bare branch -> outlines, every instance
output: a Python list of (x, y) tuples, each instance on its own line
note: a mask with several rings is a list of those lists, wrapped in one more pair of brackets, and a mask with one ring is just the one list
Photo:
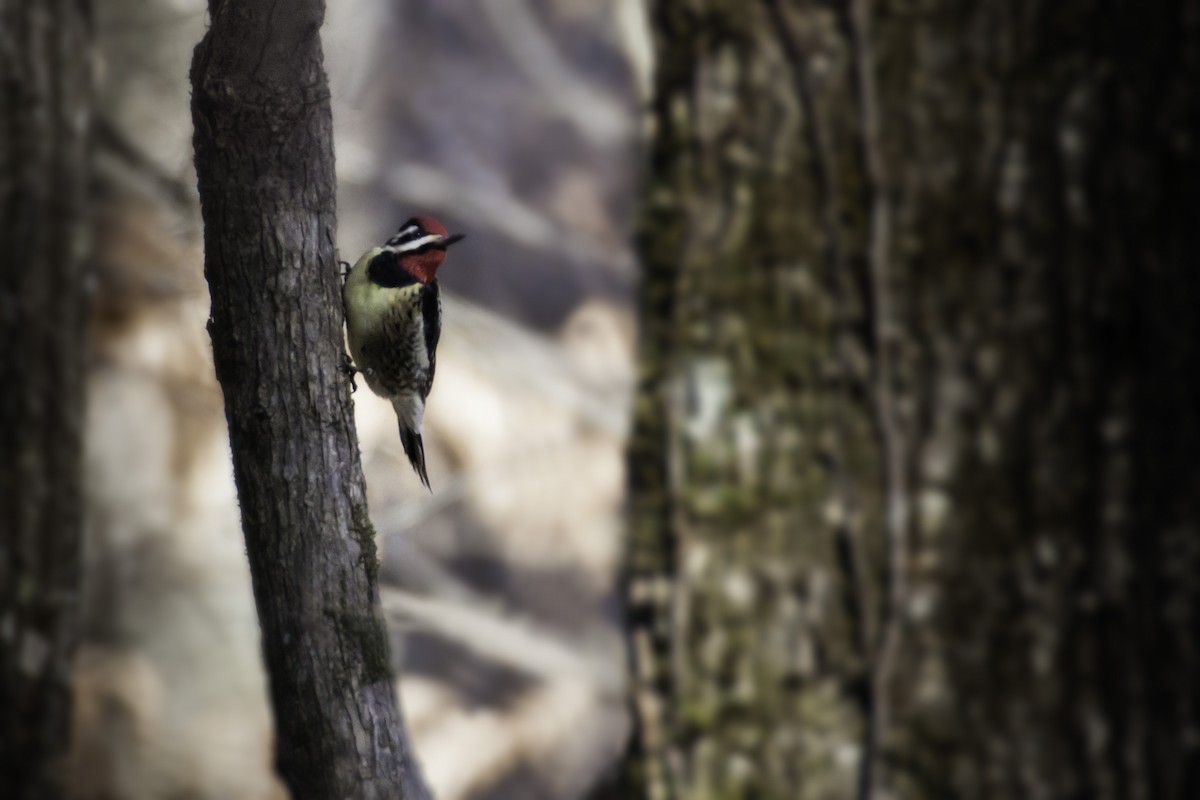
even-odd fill
[(625, 689), (625, 680), (619, 669), (613, 669), (613, 660), (594, 653), (588, 643), (563, 641), (562, 637), (540, 628), (535, 621), (518, 619), (515, 613), (477, 599), (473, 602), (444, 598), (422, 596), (398, 589), (386, 588), (382, 597), (384, 609), (408, 627), (418, 627), (454, 642), (491, 661), (542, 679), (569, 679), (581, 682), (610, 697), (620, 697)]
[(890, 685), (900, 641), (907, 590), (908, 511), (906, 493), (906, 466), (908, 462), (895, 413), (892, 364), (888, 336), (893, 324), (889, 267), (891, 216), (874, 61), (869, 0), (847, 0), (843, 8), (843, 21), (851, 53), (851, 71), (859, 117), (857, 144), (864, 174), (868, 207), (867, 258), (867, 322), (871, 359), (870, 401), (874, 428), (882, 465), (883, 525), (886, 553), (884, 564), (885, 592), (869, 677), (871, 705), (866, 723), (866, 745), (860, 775), (859, 798), (873, 800), (879, 793), (882, 764), (881, 748), (890, 721)]
[(634, 119), (613, 97), (593, 86), (565, 61), (527, 0), (507, 0), (507, 2), (484, 2), (479, 6), (490, 23), (499, 43), (506, 49), (520, 70), (541, 90), (541, 95), (567, 119), (581, 136), (595, 146), (619, 144), (629, 139), (634, 131)]

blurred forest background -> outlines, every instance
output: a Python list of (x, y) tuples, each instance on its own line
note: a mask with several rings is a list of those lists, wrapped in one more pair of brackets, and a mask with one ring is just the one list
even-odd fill
[[(1200, 245), (1200, 2), (1125, 4), (1089, 0), (438, 0), (338, 0), (322, 32), (334, 104), (341, 256), (351, 261), (418, 211), (469, 234), (439, 276), (449, 296), (426, 432), (434, 494), (424, 492), (401, 454), (391, 407), (363, 390), (354, 395), (400, 696), (425, 773), (439, 798), (1200, 798), (1200, 274), (1193, 265)], [(272, 729), (222, 407), (208, 340), (186, 70), (206, 22), (201, 0), (95, 0), (90, 29), (46, 57), (91, 65), (95, 90), (55, 96), (90, 124), (88, 152), (50, 136), (86, 169), (89, 236), (53, 229), (86, 256), (91, 313), (85, 357), (82, 598), (67, 771), (71, 798), (285, 798), (271, 767)], [(4, 260), (3, 457), (21, 453), (18, 400), (65, 384), (16, 389), (23, 280), (22, 264)], [(5, 1), (0, 36), (4, 117), (23, 113), (21, 81), (45, 74), (13, 56), (22, 37), (50, 40), (51, 12)], [(10, 124), (0, 146), (4, 242), (31, 223), (9, 177), (30, 155)], [(0, 610), (20, 607), (18, 537), (0, 537)], [(15, 470), (3, 464), (0, 526), (22, 519)], [(4, 670), (31, 658), (18, 648), (0, 618)], [(22, 700), (0, 688), (0, 716)]]

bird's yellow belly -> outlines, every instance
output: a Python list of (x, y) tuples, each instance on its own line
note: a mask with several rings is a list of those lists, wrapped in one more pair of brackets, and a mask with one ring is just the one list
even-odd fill
[(358, 285), (347, 286), (347, 330), (352, 355), (358, 360), (364, 342), (380, 334), (389, 323), (389, 319), (401, 309), (415, 305), (419, 285), (391, 288), (380, 287), (367, 281), (363, 281)]
[(428, 357), (425, 351), (422, 326), (417, 315), (419, 285), (390, 288), (381, 287), (364, 280), (360, 284), (346, 286), (347, 330), (351, 356), (372, 391), (389, 399), (404, 391), (415, 390), (426, 379), (424, 370), (428, 368)]

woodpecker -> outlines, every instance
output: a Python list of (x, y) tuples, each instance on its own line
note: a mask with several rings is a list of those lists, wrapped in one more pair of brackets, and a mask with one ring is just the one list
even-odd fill
[(343, 289), (349, 345), (355, 368), (362, 373), (370, 390), (391, 402), (397, 415), (402, 448), (423, 484), (430, 489), (421, 432), (425, 402), (433, 383), (441, 324), (441, 308), (436, 274), (445, 257), (447, 247), (465, 237), (460, 234), (451, 235), (440, 222), (426, 215), (409, 218), (386, 243), (366, 251), (349, 271)]

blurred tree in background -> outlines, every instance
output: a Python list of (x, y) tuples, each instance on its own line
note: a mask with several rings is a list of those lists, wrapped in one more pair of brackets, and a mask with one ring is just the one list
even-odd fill
[(90, 3), (73, 0), (49, 3), (9, 0), (0, 4), (0, 326), (0, 564), (0, 786), (9, 798), (52, 798), (61, 794), (71, 706), (71, 666), (77, 640), (83, 507), (82, 466), (87, 238), (84, 217), (92, 65)]
[(1200, 624), (1200, 335), (1197, 209), (1200, 205), (1200, 3), (1112, 4), (1092, 0), (815, 2), (651, 2), (658, 57), (650, 170), (641, 229), (643, 342), (631, 459), (634, 522), (628, 568), (638, 733), (634, 777), (647, 797), (967, 797), (1186, 798), (1200, 796)]

